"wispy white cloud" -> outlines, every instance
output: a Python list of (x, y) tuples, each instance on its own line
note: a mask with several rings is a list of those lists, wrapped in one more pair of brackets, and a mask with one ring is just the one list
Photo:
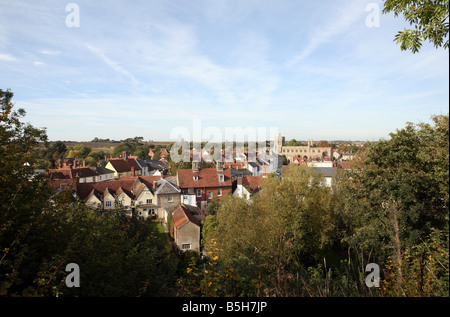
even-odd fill
[(45, 55), (53, 55), (55, 56), (61, 54), (61, 51), (57, 50), (44, 49), (39, 52)]
[[(322, 18), (317, 24), (310, 28), (308, 42), (300, 52), (286, 63), (288, 67), (292, 67), (315, 52), (322, 44), (333, 41), (338, 35), (347, 31), (359, 20), (366, 14), (364, 2), (359, 0), (352, 0), (354, 1), (349, 1), (330, 4), (330, 2), (320, 3), (320, 7), (323, 8)], [(363, 23), (358, 27), (364, 27)]]
[(86, 47), (92, 52), (102, 59), (101, 60), (105, 63), (112, 69), (116, 72), (127, 78), (131, 80), (134, 85), (140, 84), (139, 83), (139, 82), (133, 75), (133, 74), (124, 68), (118, 63), (112, 60), (104, 54), (104, 52), (100, 49), (91, 45), (91, 44), (86, 43)]
[(356, 121), (354, 135), (384, 133), (385, 129), (399, 127), (403, 122), (440, 108), (441, 101), (448, 100), (448, 52), (442, 53), (425, 49), (418, 55), (402, 53), (392, 40), (399, 28), (391, 16), (382, 16), (380, 27), (370, 29), (365, 25), (366, 5), (371, 0), (319, 1), (311, 2), (288, 0), (211, 1), (207, 0), (177, 1), (115, 1), (108, 4), (79, 0), (81, 25), (78, 29), (65, 26), (65, 6), (57, 7), (50, 1), (36, 3), (26, 0), (0, 1), (0, 60), (4, 66), (0, 86), (12, 88), (19, 104), (27, 109), (30, 120), (40, 126), (47, 126), (51, 138), (77, 139), (84, 132), (83, 140), (94, 137), (97, 130), (116, 135), (103, 137), (123, 138), (133, 133), (155, 139), (166, 137), (174, 123), (185, 125), (195, 118), (214, 122), (218, 125), (262, 125), (273, 124), (297, 134), (294, 138), (351, 134), (352, 125)]
[(10, 55), (11, 54), (0, 53), (0, 60), (7, 61), (16, 61), (16, 58)]

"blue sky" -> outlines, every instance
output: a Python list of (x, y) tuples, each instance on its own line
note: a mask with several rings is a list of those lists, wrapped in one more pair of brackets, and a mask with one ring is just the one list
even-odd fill
[(449, 100), (449, 52), (424, 44), (420, 54), (403, 51), (392, 41), (396, 33), (408, 26), (401, 17), (380, 14), (378, 27), (368, 27), (367, 20), (376, 10), (366, 11), (367, 5), (375, 4), (382, 10), (382, 1), (348, 0), (307, 1), (295, 0), (228, 0), (72, 1), (79, 7), (79, 27), (70, 27), (66, 24), (68, 1), (0, 0), (0, 89), (12, 89), (15, 105), (27, 111), (26, 120), (38, 127), (46, 127), (49, 140), (66, 140), (89, 141), (95, 137), (117, 139), (138, 136), (155, 140), (168, 140), (173, 127), (192, 128), (194, 119), (201, 120), (202, 127), (215, 127), (223, 131), (226, 127), (275, 128), (288, 139), (338, 140), (377, 140), (404, 126), (406, 122), (428, 122), (432, 114), (448, 114)]

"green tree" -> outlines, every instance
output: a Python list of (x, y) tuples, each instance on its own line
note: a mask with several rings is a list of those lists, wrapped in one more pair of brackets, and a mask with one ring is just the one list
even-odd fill
[(390, 139), (370, 144), (351, 171), (344, 173), (337, 183), (337, 211), (342, 217), (342, 226), (343, 239), (351, 248), (361, 250), (375, 257), (379, 263), (385, 262), (388, 257), (395, 262), (399, 285), (406, 278), (403, 264), (405, 250), (412, 250), (422, 243), (435, 230), (441, 230), (448, 233), (448, 213), (449, 139), (448, 115), (433, 116), (433, 125), (426, 123), (415, 124), (409, 123), (402, 129), (390, 134)]
[(51, 160), (55, 160), (61, 158), (63, 158), (66, 152), (67, 152), (67, 148), (65, 144), (61, 141), (56, 141), (55, 143), (51, 144), (48, 148), (46, 156), (47, 159)]
[(273, 176), (264, 179), (261, 192), (249, 203), (244, 199), (230, 196), (221, 201), (215, 216), (209, 216), (205, 225), (204, 237), (206, 241), (215, 240), (220, 251), (219, 255), (224, 261), (237, 269), (238, 275), (246, 278), (247, 284), (254, 293), (261, 296), (265, 294), (276, 296), (291, 296), (299, 294), (296, 277), (303, 267), (320, 259), (327, 247), (331, 246), (334, 236), (334, 226), (331, 189), (323, 186), (324, 178), (320, 175), (315, 173), (311, 168), (301, 166), (290, 168), (283, 179)]
[(74, 146), (73, 149), (74, 150), (78, 152), (80, 157), (84, 159), (91, 153), (92, 149), (89, 147), (83, 144), (78, 144)]
[(13, 92), (0, 90), (0, 230), (0, 294), (12, 294), (23, 285), (31, 274), (30, 266), (34, 264), (26, 258), (29, 253), (28, 239), (33, 227), (34, 220), (40, 215), (50, 196), (50, 191), (43, 181), (43, 176), (33, 177), (34, 172), (33, 167), (27, 164), (33, 156), (33, 152), (41, 142), (47, 142), (47, 137), (44, 129), (34, 128), (31, 124), (21, 122), (21, 118), (25, 116), (25, 110), (21, 109), (14, 111), (12, 102)]
[[(176, 259), (159, 250), (157, 240), (148, 225), (135, 218), (127, 218), (115, 210), (101, 214), (87, 207), (84, 202), (73, 196), (73, 187), (56, 195), (50, 187), (44, 175), (33, 177), (33, 168), (27, 164), (36, 147), (47, 140), (45, 130), (37, 129), (19, 120), (26, 114), (22, 108), (14, 112), (11, 100), (14, 94), (0, 90), (0, 287), (1, 296), (173, 296), (178, 263)], [(65, 283), (65, 268), (68, 263), (77, 263), (80, 268), (80, 288), (66, 288)]]
[(396, 43), (400, 45), (401, 50), (410, 50), (414, 53), (419, 52), (423, 41), (428, 41), (433, 44), (436, 48), (442, 47), (448, 50), (449, 42), (448, 38), (449, 28), (449, 0), (385, 0), (383, 11), (384, 14), (391, 12), (397, 17), (402, 14), (406, 20), (415, 28), (398, 32), (395, 38)]
[(301, 143), (294, 139), (293, 139), (289, 141), (288, 141), (286, 145), (289, 146), (300, 146), (301, 144)]
[(106, 155), (104, 151), (102, 150), (95, 152), (90, 152), (88, 155), (88, 157), (91, 157), (97, 161), (103, 160), (104, 159)]
[(330, 147), (330, 145), (328, 141), (324, 140), (321, 141), (320, 140), (317, 144), (317, 147)]

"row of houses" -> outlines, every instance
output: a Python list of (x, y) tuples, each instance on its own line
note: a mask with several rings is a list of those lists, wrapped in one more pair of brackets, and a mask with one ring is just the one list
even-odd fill
[[(161, 221), (167, 224), (170, 216), (172, 216), (174, 228), (174, 237), (178, 246), (182, 250), (199, 250), (199, 225), (204, 218), (206, 206), (213, 201), (220, 200), (231, 194), (248, 199), (257, 191), (262, 178), (261, 176), (253, 176), (249, 171), (244, 174), (232, 173), (232, 167), (225, 167), (223, 163), (218, 162), (214, 168), (200, 168), (199, 164), (194, 162), (191, 169), (179, 169), (176, 176), (160, 175), (121, 175), (119, 179), (115, 179), (114, 171), (102, 168), (109, 171), (105, 174), (99, 174), (100, 169), (92, 169), (84, 166), (78, 167), (66, 166), (62, 168), (49, 171), (50, 183), (56, 193), (71, 189), (73, 197), (85, 201), (88, 206), (100, 211), (116, 209), (122, 210), (126, 215), (140, 217), (145, 220), (151, 219)], [(198, 240), (192, 241), (192, 229), (188, 227), (198, 227), (193, 231), (198, 231)], [(247, 189), (250, 183), (254, 190)]]
[[(94, 168), (69, 164), (59, 169), (50, 170), (50, 183), (57, 193), (71, 188), (74, 197), (84, 200), (92, 208), (102, 211), (116, 209), (120, 209), (127, 215), (160, 221), (167, 224), (171, 216), (173, 220), (173, 230), (176, 244), (182, 250), (199, 250), (200, 244), (200, 225), (205, 216), (206, 207), (213, 201), (219, 201), (229, 195), (243, 198), (249, 200), (261, 190), (262, 181), (265, 176), (263, 166), (268, 163), (258, 159), (254, 162), (216, 162), (214, 168), (200, 168), (200, 164), (192, 161), (192, 169), (178, 169), (176, 176), (166, 175), (157, 169), (152, 169), (153, 173), (150, 175), (148, 162), (139, 160), (128, 156), (124, 153), (120, 158), (109, 159), (106, 166)], [(330, 186), (339, 166), (334, 162), (322, 161), (306, 162), (326, 177), (325, 185)], [(282, 177), (288, 166), (282, 166), (279, 173)], [(147, 169), (137, 168), (147, 162)]]

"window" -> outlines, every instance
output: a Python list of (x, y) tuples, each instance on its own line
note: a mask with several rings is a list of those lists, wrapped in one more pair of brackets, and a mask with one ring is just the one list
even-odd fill
[(105, 201), (105, 207), (111, 207), (112, 206), (112, 202), (110, 201)]
[(201, 197), (202, 195), (202, 190), (201, 189), (197, 189), (197, 197)]
[(222, 174), (218, 174), (219, 180), (219, 182), (224, 182), (224, 175)]
[(173, 202), (173, 195), (169, 194), (171, 195), (168, 195), (168, 202)]
[(198, 176), (193, 176), (193, 180), (195, 181), (198, 181)]
[(182, 244), (182, 250), (190, 250), (191, 248), (191, 244)]
[(153, 216), (157, 215), (156, 214), (156, 212), (154, 208), (150, 209), (150, 214)]
[(217, 191), (217, 196), (222, 196), (222, 189), (219, 188)]
[(146, 204), (151, 204), (152, 203), (152, 199), (147, 199), (146, 202)]
[(213, 199), (213, 194), (210, 190), (210, 192), (208, 192), (208, 199)]

